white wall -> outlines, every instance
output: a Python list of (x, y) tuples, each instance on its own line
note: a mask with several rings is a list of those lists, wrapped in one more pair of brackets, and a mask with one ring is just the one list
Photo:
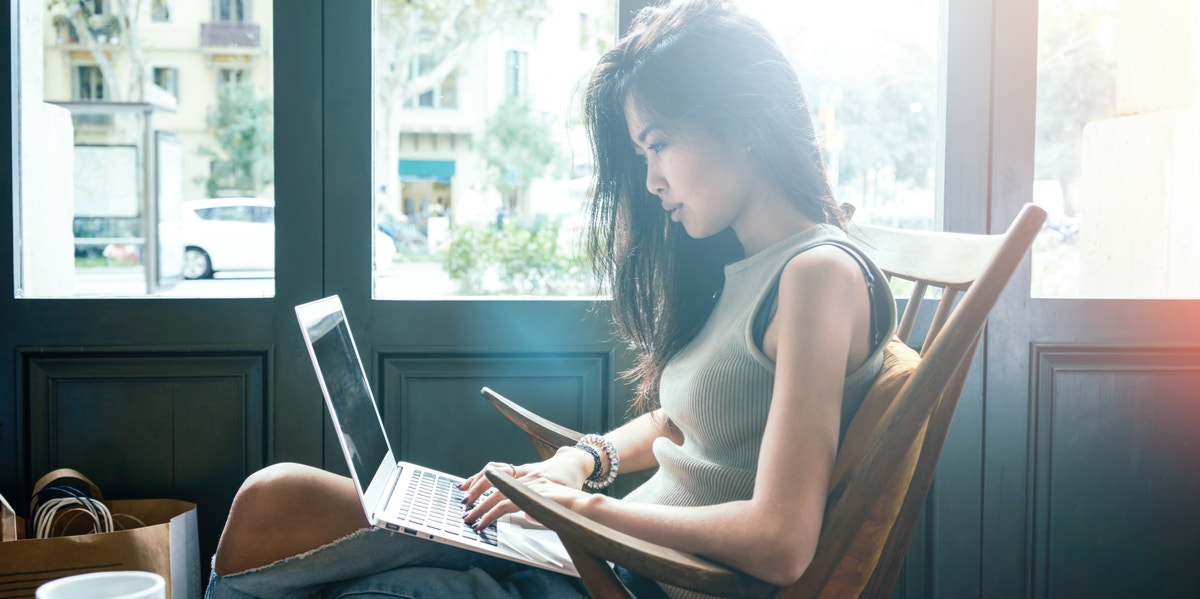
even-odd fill
[(19, 26), (21, 58), (19, 68), (19, 169), (18, 180), (21, 232), (19, 236), (21, 268), (20, 295), (28, 297), (60, 297), (72, 295), (74, 275), (73, 200), (73, 130), (69, 111), (43, 102), (43, 14), (41, 2), (26, 2), (21, 8)]

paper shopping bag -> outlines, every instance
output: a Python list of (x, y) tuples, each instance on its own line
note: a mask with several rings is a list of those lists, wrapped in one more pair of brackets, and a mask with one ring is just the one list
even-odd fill
[(46, 538), (25, 538), (24, 520), (17, 517), (10, 504), (0, 496), (0, 595), (0, 599), (33, 597), (38, 586), (54, 579), (88, 572), (130, 570), (139, 570), (157, 573), (166, 579), (168, 598), (193, 599), (201, 597), (198, 531), (195, 503), (171, 499), (105, 500), (118, 529), (112, 532), (79, 534)]

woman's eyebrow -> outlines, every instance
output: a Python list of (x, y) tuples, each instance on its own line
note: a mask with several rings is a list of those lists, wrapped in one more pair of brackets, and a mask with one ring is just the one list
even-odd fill
[(637, 138), (638, 141), (644, 143), (648, 135), (652, 132), (660, 128), (657, 124), (651, 124), (644, 128), (639, 134)]

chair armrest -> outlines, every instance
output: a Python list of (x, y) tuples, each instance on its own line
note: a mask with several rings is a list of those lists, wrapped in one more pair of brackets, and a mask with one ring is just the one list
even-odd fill
[(524, 408), (487, 387), (482, 387), (481, 394), (493, 407), (527, 434), (541, 459), (548, 459), (561, 447), (574, 445), (583, 434), (555, 423)]
[(510, 500), (534, 519), (556, 532), (574, 559), (589, 588), (593, 588), (587, 574), (587, 567), (576, 556), (581, 553), (591, 558), (614, 563), (642, 575), (661, 582), (695, 591), (732, 597), (770, 597), (779, 591), (778, 587), (699, 557), (639, 539), (613, 529), (573, 512), (558, 504), (541, 496), (504, 472), (489, 467), (484, 470), (487, 478)]

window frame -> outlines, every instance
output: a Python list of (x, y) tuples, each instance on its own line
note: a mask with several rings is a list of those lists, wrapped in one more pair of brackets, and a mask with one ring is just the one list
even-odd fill
[[(213, 11), (212, 17), (214, 22), (235, 23), (247, 23), (251, 22), (250, 15), (252, 14), (251, 7), (252, 0), (215, 0), (212, 5)], [(234, 16), (235, 8), (240, 8), (240, 13)], [(225, 12), (229, 14), (228, 18), (222, 17)]]

